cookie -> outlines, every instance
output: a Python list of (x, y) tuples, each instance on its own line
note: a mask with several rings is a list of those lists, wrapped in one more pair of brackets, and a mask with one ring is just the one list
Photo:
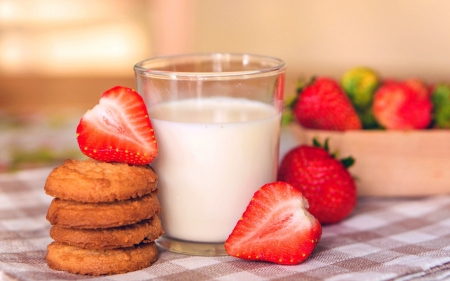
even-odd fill
[(164, 233), (163, 232), (160, 219), (156, 214), (151, 219), (145, 220), (138, 223), (126, 226), (112, 228), (98, 229), (82, 229), (66, 228), (58, 226), (53, 226), (50, 231), (50, 235), (55, 241), (78, 247), (90, 249), (107, 249), (129, 247), (142, 242), (147, 243), (152, 242)]
[(108, 275), (124, 273), (138, 270), (149, 266), (158, 259), (158, 250), (155, 242), (147, 243), (125, 248), (102, 250), (92, 250), (80, 248), (57, 242), (53, 242), (47, 246), (46, 260), (49, 267), (56, 270), (60, 270), (78, 274), (98, 276), (101, 275)]
[(52, 170), (47, 179), (44, 188), (46, 193), (50, 196), (66, 200), (71, 200), (79, 202), (93, 203), (104, 202), (112, 202), (116, 200), (125, 200), (145, 195), (155, 190), (157, 185), (157, 176), (150, 166), (133, 166), (123, 163), (111, 163), (101, 162), (90, 159), (81, 161), (75, 160), (67, 160), (60, 166)]
[(145, 219), (149, 219), (155, 214), (160, 213), (161, 208), (155, 191), (140, 198), (136, 198), (127, 200), (103, 203), (84, 203), (54, 198), (49, 207), (46, 218), (53, 225), (57, 225), (63, 227), (68, 227), (85, 229), (106, 228), (127, 225), (135, 223)]

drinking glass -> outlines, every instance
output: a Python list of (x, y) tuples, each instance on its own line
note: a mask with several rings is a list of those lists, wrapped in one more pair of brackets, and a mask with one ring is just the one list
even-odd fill
[(185, 254), (209, 256), (226, 254), (223, 245), (248, 205), (255, 191), (265, 184), (276, 180), (278, 166), (280, 131), (284, 91), (285, 62), (277, 58), (250, 54), (206, 53), (151, 58), (137, 63), (134, 67), (138, 92), (145, 100), (159, 148), (158, 156), (151, 164), (158, 177), (158, 195), (162, 210), (160, 215), (165, 234), (156, 241), (161, 246), (171, 251)]

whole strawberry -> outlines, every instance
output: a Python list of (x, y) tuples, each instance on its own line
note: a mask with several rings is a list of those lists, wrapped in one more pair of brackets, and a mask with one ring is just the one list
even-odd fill
[(382, 84), (375, 93), (373, 104), (373, 112), (376, 119), (379, 124), (386, 129), (397, 130), (424, 129), (428, 127), (432, 120), (432, 110), (433, 106), (431, 100), (430, 90), (420, 80), (414, 79), (403, 81), (387, 81)]
[(379, 75), (372, 69), (367, 67), (355, 67), (345, 72), (341, 80), (342, 87), (350, 99), (362, 123), (363, 129), (374, 129), (378, 127), (372, 111), (372, 103), (374, 94), (380, 83)]
[(364, 112), (366, 110), (370, 108), (371, 106), (374, 93), (379, 84), (379, 78), (377, 73), (373, 70), (369, 68), (365, 67), (355, 67), (345, 72), (341, 80), (341, 83), (343, 88), (349, 97), (356, 109)]
[(293, 114), (296, 121), (304, 127), (312, 129), (333, 130), (343, 131), (346, 130), (358, 130), (362, 128), (361, 122), (348, 97), (338, 83), (333, 79), (325, 77), (319, 77), (312, 80), (313, 81), (298, 92), (298, 98), (293, 106)]
[(302, 193), (291, 185), (284, 182), (273, 182), (265, 185), (256, 191), (247, 208), (226, 241), (224, 246), (226, 251), (229, 255), (243, 259), (273, 262), (278, 264), (291, 265), (300, 263), (308, 258), (321, 238), (322, 228), (318, 220), (311, 215), (308, 211), (308, 203)]
[(309, 211), (315, 217), (323, 224), (337, 223), (347, 217), (353, 210), (357, 202), (357, 191), (355, 182), (347, 169), (355, 161), (350, 157), (342, 160), (338, 160), (328, 152), (328, 140), (323, 147), (316, 140), (313, 145), (302, 145), (294, 148), (285, 155), (280, 165), (278, 176), (278, 180), (289, 183), (301, 191), (308, 201), (310, 206)]
[(434, 120), (434, 127), (444, 129), (450, 129), (450, 84), (441, 83), (436, 85), (432, 93), (433, 110)]

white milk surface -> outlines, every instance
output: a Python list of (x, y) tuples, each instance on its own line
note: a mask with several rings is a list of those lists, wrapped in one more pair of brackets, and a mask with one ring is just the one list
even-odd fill
[(280, 119), (281, 115), (271, 106), (259, 102), (235, 98), (216, 97), (197, 100), (184, 100), (164, 103), (148, 109), (159, 147), (159, 153), (152, 165), (158, 175), (159, 198), (162, 208), (161, 218), (166, 236), (182, 240), (201, 242), (222, 242), (226, 240), (248, 205), (255, 191), (265, 184), (276, 180), (279, 148)]

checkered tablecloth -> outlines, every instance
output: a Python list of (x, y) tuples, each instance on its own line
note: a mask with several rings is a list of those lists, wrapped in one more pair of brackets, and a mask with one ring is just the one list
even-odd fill
[(0, 280), (187, 280), (363, 280), (450, 280), (450, 195), (415, 198), (361, 198), (353, 215), (341, 223), (324, 227), (322, 239), (309, 259), (299, 265), (291, 266), (283, 266), (262, 262), (250, 262), (227, 256), (209, 257), (187, 256), (173, 253), (160, 249), (160, 259), (149, 268), (127, 274), (98, 277), (81, 276), (49, 269), (44, 259), (46, 247), (51, 241), (49, 234), (50, 226), (45, 217), (51, 198), (44, 194), (43, 186), (50, 169), (40, 169), (0, 175)]

